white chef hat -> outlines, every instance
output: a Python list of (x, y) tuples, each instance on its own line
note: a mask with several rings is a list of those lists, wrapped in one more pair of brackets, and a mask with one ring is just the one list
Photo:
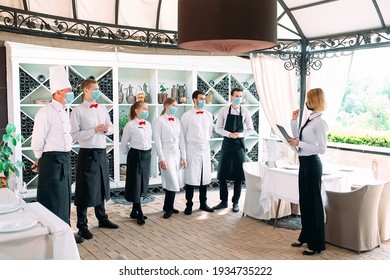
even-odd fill
[(50, 90), (53, 95), (57, 90), (60, 90), (68, 88), (72, 88), (70, 83), (64, 66), (52, 66), (49, 68), (50, 84)]

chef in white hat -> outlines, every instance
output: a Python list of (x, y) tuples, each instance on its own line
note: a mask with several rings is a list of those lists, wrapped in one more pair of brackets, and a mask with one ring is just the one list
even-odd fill
[[(37, 194), (37, 201), (43, 205), (55, 214), (65, 222), (70, 225), (71, 185), (71, 158), (70, 154), (72, 143), (71, 128), (69, 116), (66, 110), (66, 104), (73, 101), (74, 95), (64, 66), (53, 66), (49, 68), (50, 82), (50, 90), (53, 96), (52, 102), (41, 108), (36, 115), (34, 125), (32, 136), (31, 147), (37, 160), (32, 166), (33, 171), (39, 172)], [(79, 236), (75, 236), (76, 242), (81, 244), (83, 238)]]

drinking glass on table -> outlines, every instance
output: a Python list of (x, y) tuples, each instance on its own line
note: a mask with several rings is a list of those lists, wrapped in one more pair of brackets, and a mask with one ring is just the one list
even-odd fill
[(27, 193), (27, 186), (26, 182), (21, 182), (23, 183), (17, 183), (15, 186), (14, 190), (15, 194), (18, 199), (19, 203), (19, 207), (22, 211), (23, 210), (22, 206), (22, 202), (24, 198)]

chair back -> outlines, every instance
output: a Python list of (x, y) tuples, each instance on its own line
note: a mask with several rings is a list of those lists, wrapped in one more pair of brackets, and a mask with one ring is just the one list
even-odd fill
[(245, 162), (243, 163), (243, 167), (245, 178), (245, 183), (247, 188), (261, 189), (262, 175), (262, 168), (261, 163), (257, 162)]
[(389, 181), (384, 185), (379, 204), (378, 218), (379, 224), (379, 228), (380, 236), (382, 241), (390, 239), (390, 181)]
[(378, 213), (379, 203), (383, 187), (382, 183), (377, 185), (366, 185), (361, 188), (348, 192), (340, 192), (326, 191), (328, 197), (328, 201), (326, 208), (327, 223), (325, 225), (325, 235), (326, 241), (334, 245), (354, 250), (359, 252), (362, 251), (370, 250), (380, 245), (378, 221)]

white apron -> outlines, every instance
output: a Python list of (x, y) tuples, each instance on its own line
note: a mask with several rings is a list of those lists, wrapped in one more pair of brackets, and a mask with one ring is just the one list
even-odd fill
[(176, 144), (167, 144), (163, 143), (162, 152), (163, 150), (164, 159), (168, 167), (166, 170), (161, 170), (162, 187), (167, 190), (172, 191), (178, 192), (184, 185), (183, 170), (181, 166), (181, 157), (180, 152)]
[(187, 155), (187, 167), (185, 170), (185, 183), (189, 185), (198, 186), (201, 184), (200, 178), (202, 173), (202, 185), (206, 185), (211, 183), (211, 171), (210, 150), (210, 146), (208, 141), (202, 144), (196, 143), (186, 143)]

